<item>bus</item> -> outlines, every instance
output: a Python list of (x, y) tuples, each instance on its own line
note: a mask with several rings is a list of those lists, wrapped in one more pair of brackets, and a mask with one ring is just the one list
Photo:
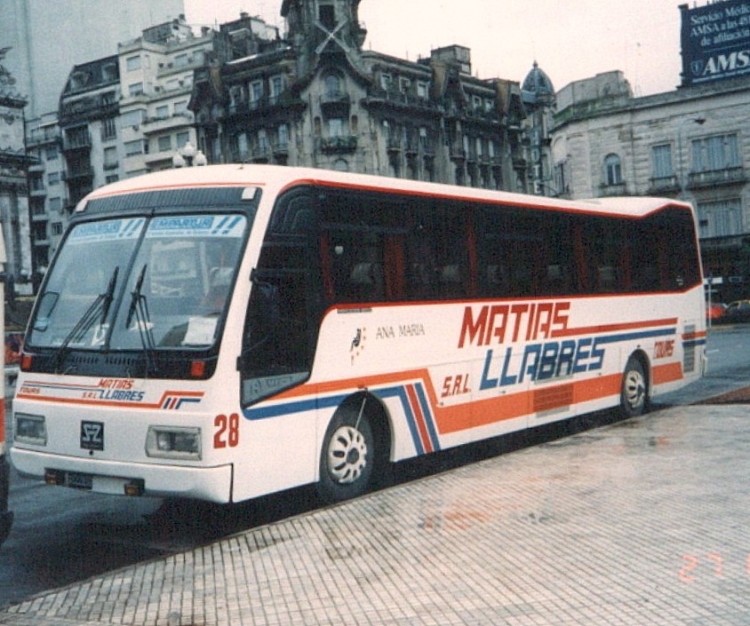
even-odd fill
[(43, 282), (28, 325), (14, 401), (12, 462), (20, 473), (56, 485), (113, 494), (189, 498), (229, 504), (312, 483), (326, 502), (359, 496), (386, 475), (391, 463), (620, 405), (627, 416), (642, 415), (655, 395), (674, 390), (700, 377), (705, 365), (705, 307), (694, 215), (690, 205), (672, 199), (611, 198), (577, 202), (323, 170), (240, 164), (162, 171), (118, 182), (94, 191), (79, 203)]
[[(5, 438), (6, 428), (5, 378), (5, 373), (0, 379), (0, 545), (6, 540), (10, 532), (13, 520), (13, 513), (9, 509), (9, 467), (6, 442)], [(0, 281), (0, 301), (3, 305), (0, 309), (0, 327), (5, 328), (5, 311), (4, 307), (5, 297), (5, 279)], [(7, 261), (3, 237), (0, 235), (0, 265), (4, 268)], [(5, 368), (5, 354), (0, 362), (0, 367)], [(7, 274), (3, 273), (4, 279)]]

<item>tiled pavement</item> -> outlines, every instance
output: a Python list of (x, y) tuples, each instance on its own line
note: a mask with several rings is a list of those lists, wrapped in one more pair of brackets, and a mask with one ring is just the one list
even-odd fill
[(160, 558), (42, 594), (0, 611), (0, 624), (16, 626), (106, 624), (155, 626), (373, 624), (553, 626), (557, 625), (750, 625), (750, 405), (678, 407), (508, 454), (377, 493), (358, 500), (238, 534), (179, 555)]

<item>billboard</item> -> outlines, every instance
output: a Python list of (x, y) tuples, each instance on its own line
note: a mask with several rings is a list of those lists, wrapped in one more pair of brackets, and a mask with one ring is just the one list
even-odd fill
[(681, 13), (682, 85), (686, 86), (745, 75), (750, 75), (750, 0), (722, 0), (711, 3), (706, 6), (690, 9), (687, 4), (679, 6)]

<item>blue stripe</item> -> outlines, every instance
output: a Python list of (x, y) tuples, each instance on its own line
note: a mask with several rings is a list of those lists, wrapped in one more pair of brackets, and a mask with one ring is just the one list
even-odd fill
[(626, 333), (594, 338), (594, 343), (598, 345), (603, 344), (607, 344), (649, 338), (672, 335), (676, 334), (676, 327), (647, 331), (641, 331)]
[(379, 397), (383, 399), (394, 397), (400, 399), (402, 406), (413, 442), (418, 455), (425, 454), (425, 450), (419, 435), (419, 431), (416, 424), (416, 420), (409, 401), (405, 388), (401, 386), (391, 388), (381, 389), (373, 392)]
[[(249, 420), (263, 420), (290, 414), (335, 407), (339, 406), (351, 393), (337, 395), (309, 398), (281, 404), (243, 409), (243, 416)], [(403, 386), (372, 390), (373, 394), (381, 399), (396, 398), (400, 400), (411, 436), (418, 454), (424, 454), (425, 450), (420, 438), (415, 417), (410, 405), (407, 394)], [(437, 442), (437, 437), (432, 424), (428, 419), (428, 426), (435, 442)], [(433, 442), (433, 446), (436, 450), (440, 447)]]

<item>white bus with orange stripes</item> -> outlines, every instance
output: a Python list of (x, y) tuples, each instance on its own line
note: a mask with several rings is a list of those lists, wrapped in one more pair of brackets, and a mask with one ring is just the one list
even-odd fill
[(653, 396), (684, 386), (702, 375), (706, 338), (703, 290), (694, 215), (690, 206), (674, 200), (633, 198), (569, 201), (336, 172), (258, 165), (221, 165), (154, 173), (98, 189), (81, 202), (45, 278), (28, 327), (15, 399), (13, 463), (21, 474), (43, 478), (47, 483), (110, 493), (236, 502), (314, 482), (324, 500), (341, 500), (361, 494), (394, 462), (619, 405), (629, 417), (646, 411)]

